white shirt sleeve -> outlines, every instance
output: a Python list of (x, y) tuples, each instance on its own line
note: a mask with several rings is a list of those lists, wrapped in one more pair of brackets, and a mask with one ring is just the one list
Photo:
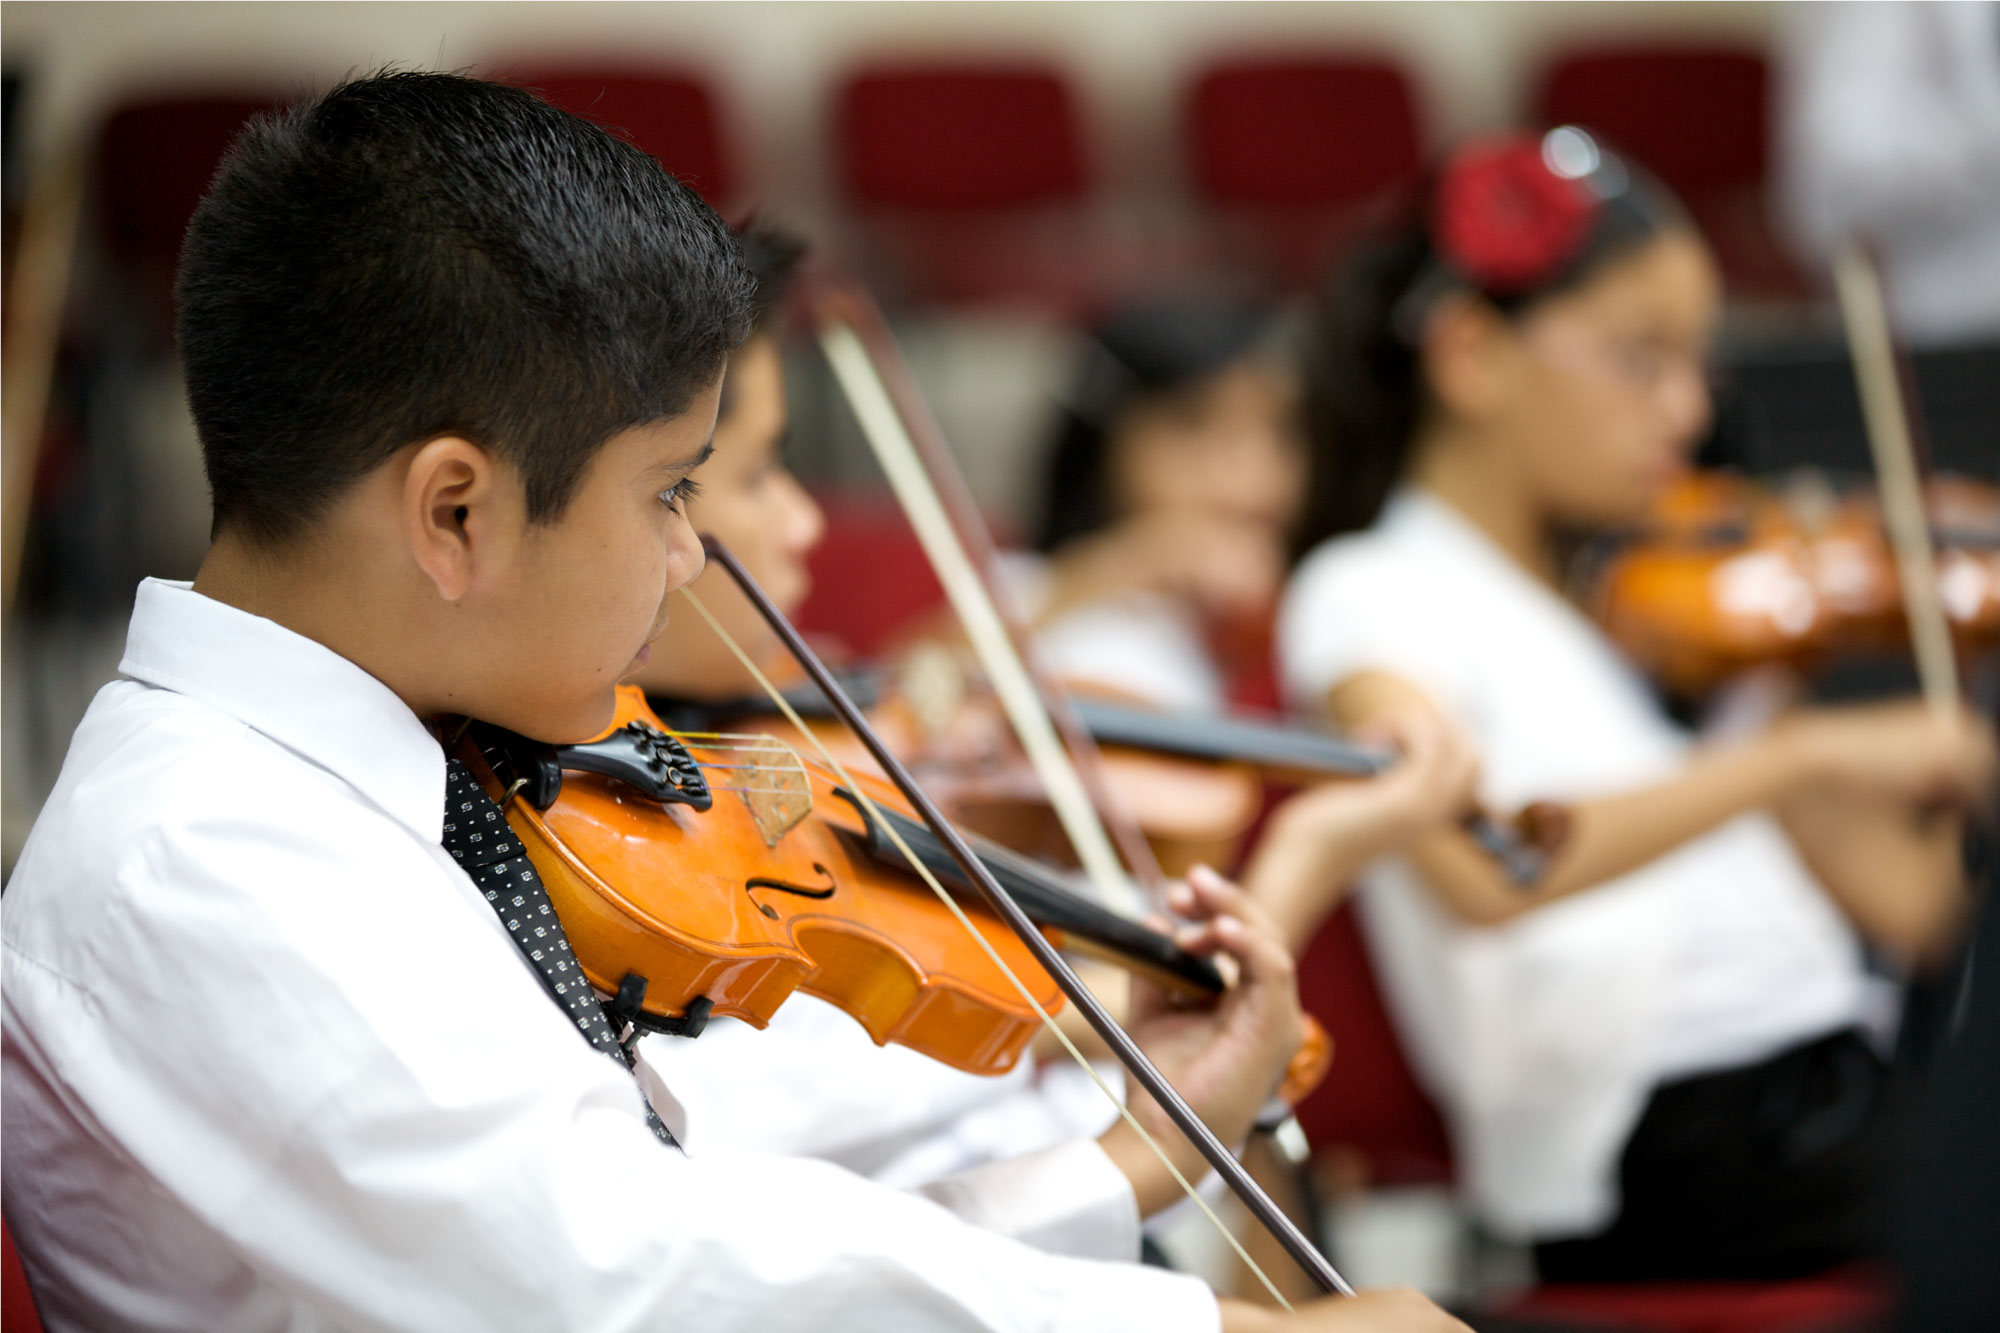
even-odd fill
[[(686, 1114), (685, 1146), (697, 1157), (717, 1151), (757, 1150), (828, 1160), (882, 1183), (915, 1190), (976, 1225), (1059, 1254), (1126, 1261), (1138, 1258), (1141, 1224), (1128, 1182), (1094, 1140), (1116, 1111), (1100, 1097), (1074, 1108), (1024, 1066), (997, 1078), (962, 1073), (900, 1046), (877, 1046), (853, 1018), (812, 996), (794, 995), (762, 1031), (723, 1019), (698, 1038), (648, 1037), (640, 1051)], [(772, 1077), (782, 1077), (785, 1097), (770, 1096)]]
[(1277, 627), (1277, 654), (1282, 683), (1293, 707), (1305, 712), (1319, 713), (1329, 692), (1353, 675), (1372, 670), (1395, 675), (1425, 690), (1440, 704), (1462, 708), (1466, 689), (1462, 650), (1444, 620), (1438, 598), (1429, 595), (1424, 573), (1405, 560), (1392, 562), (1366, 535), (1339, 539), (1318, 548), (1301, 564), (1283, 595)]
[(1126, 1263), (1137, 1258), (1141, 1221), (1129, 1182), (1093, 1139), (1079, 1139), (1024, 1155), (973, 1167), (919, 1187), (917, 1191), (972, 1224), (1051, 1252)]

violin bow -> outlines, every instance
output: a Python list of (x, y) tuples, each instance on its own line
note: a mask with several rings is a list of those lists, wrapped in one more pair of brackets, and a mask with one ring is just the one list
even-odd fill
[(1934, 548), (1923, 499), (1911, 425), (1910, 405), (1906, 402), (1878, 268), (1864, 243), (1849, 239), (1835, 257), (1833, 272), (1876, 473), (1883, 517), (1898, 572), (1921, 687), (1929, 705), (1943, 717), (1955, 708), (1959, 690), (1957, 664), (1940, 592)]
[[(751, 576), (719, 540), (704, 535), (703, 548), (727, 573), (946, 849), (985, 902), (1021, 940), (1132, 1077), (1152, 1097), (1245, 1206), (1324, 1292), (1352, 1295), (1353, 1287), (1257, 1184), (1023, 912), (869, 724), (842, 686)], [(1048, 1012), (1042, 1011), (1043, 1023), (1095, 1081), (1281, 1307), (1291, 1306), (1159, 1145), (1101, 1079)], [(820, 754), (853, 790), (872, 821), (883, 827), (920, 877), (936, 893), (1030, 1005), (1039, 1010), (1030, 991), (976, 930), (957, 902), (874, 807), (861, 786), (851, 781), (836, 757), (821, 744)], [(811, 737), (789, 703), (691, 591), (680, 590), (791, 721)]]
[[(1107, 903), (1156, 908), (1165, 878), (1150, 845), (1121, 809), (1103, 777), (1099, 752), (1061, 685), (1035, 665), (1032, 636), (997, 579), (998, 555), (978, 506), (900, 361), (878, 310), (864, 292), (847, 287), (816, 290), (812, 308), (822, 351), (944, 589), (975, 652), (1088, 877)], [(1127, 865), (1154, 902), (1135, 905), (1122, 871)]]

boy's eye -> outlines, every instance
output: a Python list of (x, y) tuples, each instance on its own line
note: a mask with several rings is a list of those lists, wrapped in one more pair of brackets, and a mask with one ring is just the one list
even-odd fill
[(659, 497), (662, 503), (670, 508), (675, 508), (696, 497), (702, 492), (700, 486), (693, 478), (688, 478), (661, 492)]

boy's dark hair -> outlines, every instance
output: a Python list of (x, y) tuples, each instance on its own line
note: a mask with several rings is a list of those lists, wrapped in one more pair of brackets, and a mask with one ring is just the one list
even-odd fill
[(296, 535), (352, 483), (406, 445), (445, 433), (460, 434), (493, 451), (521, 473), (531, 521), (558, 518), (593, 455), (615, 433), (680, 413), (747, 332), (752, 288), (732, 235), (711, 209), (640, 150), (520, 89), (449, 74), (399, 72), (360, 78), (249, 126), (232, 147), (188, 228), (178, 283), (178, 331), (189, 396), (213, 496), (215, 526), (269, 545)]
[[(1418, 338), (1411, 337), (1409, 305), (1440, 275), (1441, 263), (1432, 230), (1436, 176), (1433, 172), (1397, 221), (1360, 243), (1330, 275), (1315, 304), (1307, 338), (1305, 372), (1305, 417), (1309, 447), (1309, 479), (1304, 513), (1293, 544), (1299, 556), (1329, 537), (1370, 527), (1403, 476), (1429, 399)], [(1519, 319), (1542, 301), (1585, 285), (1611, 264), (1668, 231), (1692, 227), (1674, 195), (1639, 168), (1605, 153), (1603, 170), (1618, 186), (1599, 208), (1573, 259), (1524, 290), (1497, 292), (1463, 281), (1448, 285), (1473, 292), (1508, 319)]]

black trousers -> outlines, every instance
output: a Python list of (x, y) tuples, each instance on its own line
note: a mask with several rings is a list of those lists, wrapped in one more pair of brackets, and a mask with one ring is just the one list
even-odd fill
[(1883, 1171), (1881, 1127), (1887, 1068), (1858, 1033), (1845, 1031), (1796, 1047), (1756, 1065), (1692, 1077), (1656, 1088), (1620, 1160), (1621, 1212), (1607, 1232), (1536, 1245), (1537, 1265), (1544, 1281), (1630, 1281), (1776, 1279), (1803, 1276), (1876, 1255), (1880, 1247), (1878, 1202)]

